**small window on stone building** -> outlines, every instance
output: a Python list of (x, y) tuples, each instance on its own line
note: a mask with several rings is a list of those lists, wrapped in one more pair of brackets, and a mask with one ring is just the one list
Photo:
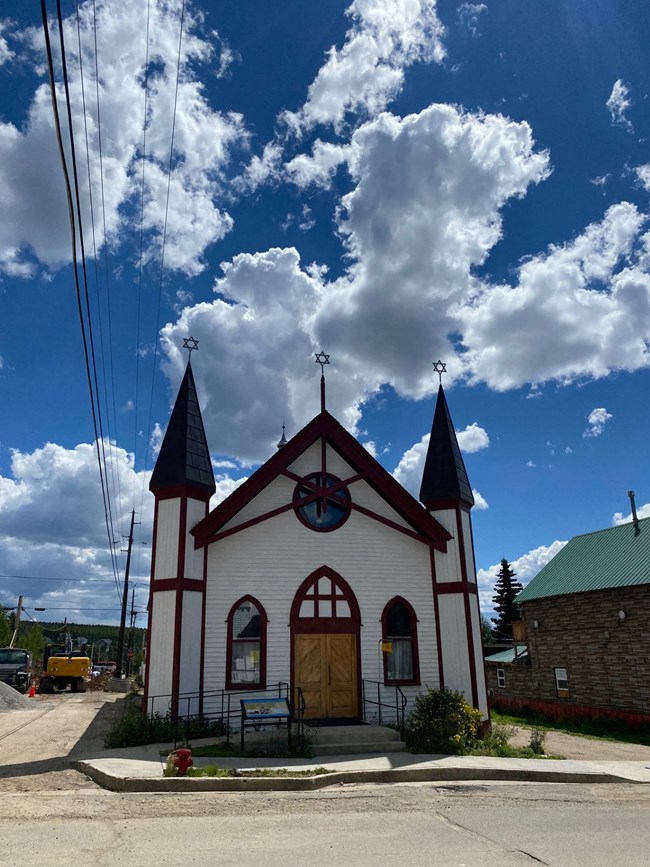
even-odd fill
[(497, 668), (497, 685), (501, 688), (505, 688), (506, 684), (505, 670), (502, 668)]
[(557, 696), (565, 699), (569, 697), (569, 687), (567, 670), (564, 668), (554, 667)]

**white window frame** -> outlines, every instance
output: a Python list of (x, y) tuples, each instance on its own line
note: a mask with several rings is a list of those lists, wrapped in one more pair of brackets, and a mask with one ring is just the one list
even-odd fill
[(554, 671), (556, 690), (559, 697), (568, 697), (569, 693), (569, 687), (568, 672), (566, 668), (562, 667), (554, 667)]
[(496, 668), (497, 682), (497, 686), (500, 688), (506, 688), (506, 677), (504, 668)]

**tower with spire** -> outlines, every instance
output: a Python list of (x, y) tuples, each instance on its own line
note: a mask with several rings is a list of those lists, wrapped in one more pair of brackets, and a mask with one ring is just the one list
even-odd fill
[[(438, 643), (441, 682), (463, 692), (468, 701), (487, 715), (487, 697), (483, 662), (481, 625), (470, 510), (474, 504), (474, 499), (441, 381), (440, 382), (419, 497), (426, 510), (451, 534), (446, 555), (432, 551), (433, 563), (434, 596), (437, 609)], [(433, 367), (440, 375), (444, 370), (444, 366), (438, 361)]]
[[(208, 514), (209, 501), (216, 487), (191, 365), (189, 360), (152, 475), (149, 488), (155, 497), (155, 504), (149, 608), (149, 623), (146, 680), (146, 696), (155, 696), (160, 707), (147, 707), (147, 713), (200, 713), (200, 695), (202, 688), (206, 550), (194, 550), (191, 529)], [(193, 692), (195, 698), (179, 700), (179, 696)]]

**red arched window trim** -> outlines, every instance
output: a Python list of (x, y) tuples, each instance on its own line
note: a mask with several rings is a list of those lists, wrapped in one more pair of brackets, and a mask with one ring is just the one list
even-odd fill
[[(268, 619), (264, 608), (256, 598), (250, 595), (244, 595), (231, 608), (227, 620), (227, 643), (226, 666), (226, 689), (245, 690), (249, 689), (253, 690), (266, 687), (266, 657), (267, 625)], [(254, 683), (240, 683), (232, 681), (233, 644), (237, 641), (233, 636), (233, 619), (236, 612), (246, 601), (250, 603), (259, 611), (260, 622), (259, 653), (259, 681)]]
[(406, 608), (410, 618), (412, 662), (412, 677), (407, 679), (389, 679), (388, 656), (386, 652), (382, 652), (383, 660), (384, 684), (388, 686), (401, 685), (420, 685), (419, 656), (417, 630), (417, 617), (413, 608), (407, 600), (400, 596), (395, 596), (387, 603), (382, 613), (381, 621), (382, 625), (382, 639), (387, 642), (396, 636), (389, 636), (387, 622), (389, 609), (398, 602)]
[[(315, 570), (302, 582), (295, 595), (290, 612), (290, 621), (291, 629), (297, 633), (328, 633), (339, 632), (343, 633), (358, 632), (361, 622), (359, 606), (355, 595), (347, 581), (333, 569), (325, 565)], [(309, 617), (300, 617), (300, 610), (303, 600), (313, 598), (307, 593), (314, 584), (318, 589), (318, 582), (321, 577), (330, 578), (342, 591), (342, 595), (335, 598), (348, 602), (351, 617), (339, 617), (335, 616), (321, 617), (317, 616)], [(330, 595), (323, 597), (316, 591), (318, 598), (330, 599)]]

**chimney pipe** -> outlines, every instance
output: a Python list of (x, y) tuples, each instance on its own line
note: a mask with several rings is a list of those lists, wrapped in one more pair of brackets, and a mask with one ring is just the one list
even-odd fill
[(632, 521), (635, 531), (636, 535), (639, 531), (639, 522), (636, 510), (635, 499), (635, 493), (632, 489), (626, 493), (630, 499), (631, 507), (632, 517)]

